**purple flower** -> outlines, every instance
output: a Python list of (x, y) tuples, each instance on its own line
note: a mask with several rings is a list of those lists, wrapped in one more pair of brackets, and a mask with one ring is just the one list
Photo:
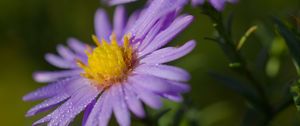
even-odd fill
[[(235, 3), (239, 1), (237, 0), (208, 0), (208, 1), (216, 10), (221, 11), (223, 10), (226, 3), (226, 2), (231, 3)], [(204, 0), (190, 0), (192, 1), (192, 5), (194, 6), (201, 5), (206, 1)]]
[[(231, 3), (236, 3), (239, 1), (237, 0), (208, 0), (208, 1), (216, 10), (221, 11), (223, 10), (226, 3), (226, 2)], [(125, 3), (137, 1), (138, 0), (102, 0), (105, 2), (109, 4), (110, 5), (124, 4)], [(191, 0), (192, 5), (194, 6), (201, 5), (205, 3), (205, 0)], [(181, 0), (184, 1), (188, 2), (188, 0)]]
[(46, 60), (51, 64), (64, 70), (59, 71), (43, 72), (35, 72), (34, 79), (38, 82), (49, 82), (50, 84), (24, 96), (22, 100), (29, 101), (42, 99), (46, 100), (32, 108), (27, 112), (26, 116), (32, 116), (38, 113), (55, 108), (54, 111), (43, 118), (35, 122), (33, 125), (48, 123), (49, 126), (63, 126), (67, 125), (80, 113), (84, 110), (84, 115), (82, 125), (89, 126), (107, 126), (113, 112), (119, 125), (126, 126), (130, 126), (130, 112), (141, 118), (145, 116), (142, 102), (152, 108), (157, 109), (162, 106), (161, 98), (177, 101), (183, 100), (181, 94), (190, 90), (190, 87), (186, 84), (190, 77), (186, 71), (180, 68), (163, 64), (177, 59), (191, 52), (195, 45), (195, 41), (192, 40), (179, 47), (163, 47), (190, 24), (193, 18), (191, 15), (178, 15), (182, 3), (178, 0), (156, 0), (149, 5), (147, 9), (134, 13), (125, 21), (125, 12), (124, 8), (120, 6), (116, 8), (112, 29), (105, 11), (100, 9), (96, 12), (95, 19), (95, 23), (96, 35), (91, 36), (97, 47), (92, 47), (84, 44), (72, 38), (67, 41), (69, 48), (61, 45), (57, 46), (58, 55), (52, 54), (46, 54)]

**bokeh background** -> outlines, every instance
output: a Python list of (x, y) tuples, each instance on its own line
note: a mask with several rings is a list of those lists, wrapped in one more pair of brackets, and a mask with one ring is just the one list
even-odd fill
[[(64, 44), (69, 37), (75, 37), (87, 43), (91, 43), (91, 36), (94, 32), (93, 27), (93, 18), (95, 10), (100, 7), (105, 8), (112, 15), (114, 8), (103, 5), (97, 0), (0, 0), (0, 114), (1, 126), (29, 126), (35, 120), (46, 114), (39, 114), (38, 116), (27, 118), (24, 116), (27, 110), (39, 102), (22, 102), (22, 96), (31, 91), (44, 85), (34, 82), (32, 78), (32, 72), (39, 70), (57, 70), (45, 62), (44, 58), (44, 54), (48, 52), (55, 52), (56, 44)], [(231, 71), (228, 67), (228, 61), (222, 51), (216, 43), (204, 39), (204, 37), (212, 37), (215, 33), (211, 22), (208, 17), (202, 15), (200, 9), (188, 6), (184, 8), (184, 13), (190, 13), (196, 17), (192, 25), (176, 38), (169, 44), (175, 46), (181, 44), (191, 39), (197, 39), (197, 47), (191, 54), (171, 64), (177, 65), (186, 69), (191, 73), (192, 77), (190, 84), (192, 87), (192, 91), (186, 95), (189, 103), (187, 112), (183, 113), (184, 118), (192, 118), (204, 126), (238, 126), (243, 122), (247, 108), (247, 103), (242, 97), (225, 86), (219, 81), (211, 77), (209, 73), (218, 73), (233, 77), (245, 82), (247, 82), (243, 77)], [(258, 78), (264, 78), (267, 83), (269, 97), (275, 106), (282, 98), (283, 92), (288, 89), (286, 85), (290, 79), (296, 76), (296, 74), (290, 56), (284, 43), (275, 30), (270, 18), (274, 16), (284, 19), (289, 19), (290, 16), (299, 14), (300, 4), (300, 0), (240, 0), (239, 4), (227, 6), (224, 15), (233, 14), (233, 32), (234, 38), (237, 42), (247, 29), (254, 25), (258, 25), (258, 30), (247, 41), (242, 49), (242, 53), (249, 63), (250, 67)], [(282, 112), (272, 120), (272, 125), (277, 126), (288, 126), (299, 125), (300, 116), (296, 112), (296, 108), (292, 105)], [(173, 116), (182, 105), (177, 103), (170, 102), (166, 102), (165, 108), (172, 108), (160, 121), (160, 125), (171, 125)], [(267, 56), (265, 60), (267, 68), (259, 65), (258, 60), (262, 50), (271, 56)], [(125, 5), (130, 12), (142, 6), (142, 2)], [(80, 125), (80, 116), (72, 125)], [(135, 119), (133, 125), (140, 125), (139, 121)], [(276, 61), (268, 63), (272, 56)], [(182, 125), (188, 124), (183, 120)]]

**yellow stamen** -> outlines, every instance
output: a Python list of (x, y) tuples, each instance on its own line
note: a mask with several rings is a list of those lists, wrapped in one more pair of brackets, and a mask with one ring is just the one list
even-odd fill
[(96, 43), (97, 47), (92, 50), (91, 52), (89, 48), (86, 52), (88, 59), (88, 60), (87, 64), (85, 64), (81, 61), (77, 61), (78, 66), (82, 68), (85, 72), (80, 75), (94, 81), (96, 85), (100, 85), (105, 87), (109, 86), (114, 83), (122, 81), (126, 78), (128, 74), (131, 70), (134, 65), (134, 55), (133, 50), (130, 44), (129, 43), (129, 37), (125, 36), (123, 41), (123, 45), (118, 45), (117, 39), (115, 34), (112, 34), (110, 43), (106, 42), (103, 38), (100, 43), (99, 40), (94, 34), (92, 37), (93, 41)]

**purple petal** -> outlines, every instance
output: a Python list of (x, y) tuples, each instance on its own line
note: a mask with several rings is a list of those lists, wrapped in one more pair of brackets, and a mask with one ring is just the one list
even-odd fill
[(152, 93), (152, 92), (141, 87), (136, 84), (130, 83), (132, 84), (128, 84), (128, 86), (132, 86), (132, 87), (136, 93), (139, 98), (146, 104), (152, 108), (156, 109), (160, 109), (158, 108), (162, 107), (161, 97), (158, 95), (154, 93)]
[(130, 126), (130, 114), (128, 110), (127, 106), (125, 102), (123, 90), (121, 84), (117, 84), (112, 86), (110, 92), (112, 97), (111, 97), (113, 108), (113, 109), (116, 119), (120, 126)]
[(107, 89), (107, 90), (103, 92), (99, 98), (94, 106), (94, 107), (91, 112), (86, 122), (86, 125), (84, 126), (91, 126), (96, 125), (103, 126), (107, 126), (108, 123), (112, 114), (112, 111), (111, 96), (108, 90), (110, 89)]
[(137, 1), (135, 0), (105, 0), (109, 3), (108, 4), (112, 6), (113, 5), (115, 5), (127, 3)]
[(93, 109), (93, 108), (96, 103), (97, 99), (96, 98), (85, 108), (84, 115), (82, 121), (82, 126), (86, 126), (86, 123), (88, 118), (90, 114)]
[(67, 94), (63, 93), (46, 100), (43, 102), (37, 105), (32, 108), (27, 112), (26, 116), (32, 116), (40, 112), (48, 110), (57, 105), (68, 98), (70, 96)]
[(209, 0), (210, 3), (216, 10), (221, 11), (224, 9), (225, 4), (226, 0)]
[(46, 54), (45, 57), (46, 61), (50, 63), (50, 64), (60, 68), (74, 68), (78, 66), (74, 63), (66, 60), (61, 57), (58, 56), (53, 54)]
[(34, 125), (37, 125), (46, 122), (50, 121), (48, 124), (48, 125), (53, 126), (58, 126), (56, 125), (63, 126), (68, 125), (75, 117), (78, 114), (91, 103), (94, 98), (96, 98), (99, 93), (98, 89), (94, 87), (91, 86), (89, 87), (82, 88), (77, 92), (67, 101), (53, 112), (45, 117), (34, 123)]
[(127, 80), (135, 85), (144, 88), (144, 89), (158, 93), (163, 93), (172, 91), (172, 88), (165, 79), (162, 79), (154, 76), (148, 75), (138, 74), (136, 74), (134, 75)]
[(158, 34), (146, 48), (139, 53), (140, 58), (141, 57), (159, 48), (160, 48), (165, 45), (171, 40), (179, 33), (184, 29), (192, 22), (193, 18), (194, 17), (190, 15), (186, 15), (184, 16), (178, 17), (167, 29)]
[(143, 38), (146, 34), (148, 32), (158, 19), (173, 11), (177, 11), (175, 10), (181, 8), (185, 1), (181, 0), (154, 0), (156, 1), (152, 1), (148, 8), (144, 11), (140, 18), (136, 21), (136, 23), (132, 28), (130, 31), (136, 38)]
[(38, 82), (50, 82), (57, 81), (59, 79), (76, 75), (79, 75), (82, 71), (83, 70), (78, 70), (78, 69), (76, 70), (68, 70), (58, 71), (52, 72), (46, 71), (48, 72), (44, 72), (38, 71), (40, 72), (35, 72), (33, 75), (34, 80)]
[(75, 61), (74, 60), (76, 57), (74, 53), (68, 48), (62, 45), (58, 45), (57, 47), (57, 51), (61, 57), (62, 57), (67, 60), (71, 61)]
[(67, 41), (69, 47), (74, 51), (79, 54), (85, 54), (86, 47), (87, 45), (74, 38), (69, 38)]
[(170, 100), (177, 102), (181, 102), (183, 99), (181, 95), (180, 94), (172, 93), (166, 93), (168, 94), (163, 94), (163, 98), (164, 97)]
[(173, 89), (173, 94), (174, 92), (179, 93), (185, 93), (189, 91), (190, 91), (190, 86), (188, 84), (180, 82), (174, 81), (168, 81), (168, 85), (169, 83)]
[(126, 26), (125, 31), (126, 32), (134, 25), (139, 16), (140, 12), (140, 10), (136, 10), (138, 11), (134, 11), (130, 16), (128, 19)]
[(106, 12), (102, 9), (98, 9), (95, 15), (95, 30), (97, 37), (101, 38), (99, 39), (103, 38), (107, 40), (109, 40), (109, 37), (112, 32), (111, 25), (109, 22), (109, 19)]
[(194, 48), (196, 44), (194, 40), (192, 40), (186, 43), (182, 46), (178, 48), (174, 47), (169, 47), (165, 48), (155, 51), (152, 53), (148, 55), (139, 62), (143, 63), (152, 64), (157, 64), (169, 62), (177, 59), (191, 52), (193, 48)]
[(151, 75), (167, 79), (171, 80), (180, 81), (187, 81), (191, 78), (190, 77), (189, 73), (182, 69), (177, 67), (165, 65), (161, 65), (147, 64), (144, 64), (140, 65), (134, 69), (134, 72), (145, 74)]
[(163, 22), (161, 19), (160, 21), (159, 21), (155, 24), (153, 26), (150, 30), (145, 37), (145, 39), (141, 42), (139, 43), (138, 47), (139, 51), (143, 50), (145, 48), (150, 44), (151, 44), (152, 41), (155, 37), (160, 31), (161, 26), (162, 28)]
[(65, 85), (69, 83), (69, 82), (74, 79), (64, 79), (66, 80), (62, 80), (58, 82), (51, 84), (48, 85), (38, 89), (24, 96), (23, 99), (25, 101), (29, 101), (41, 99), (48, 98), (54, 96), (62, 91)]
[(142, 118), (145, 117), (145, 114), (142, 104), (133, 90), (131, 86), (127, 86), (129, 85), (126, 83), (122, 85), (124, 86), (125, 99), (127, 104), (127, 105), (132, 112), (138, 117)]
[(117, 36), (118, 40), (119, 38), (120, 40), (123, 35), (123, 32), (125, 27), (126, 21), (125, 17), (126, 15), (125, 8), (122, 6), (117, 6), (115, 11), (114, 18), (114, 30), (113, 30)]
[(195, 6), (204, 4), (205, 0), (191, 0), (192, 4), (192, 6)]
[[(68, 83), (70, 84), (65, 85), (64, 88), (64, 93), (69, 93), (67, 94), (73, 95), (73, 93), (82, 88), (87, 87), (95, 87), (91, 84), (90, 80), (87, 79), (80, 76), (75, 76), (73, 77), (77, 79), (75, 79), (70, 82)], [(100, 87), (99, 90), (101, 90)]]

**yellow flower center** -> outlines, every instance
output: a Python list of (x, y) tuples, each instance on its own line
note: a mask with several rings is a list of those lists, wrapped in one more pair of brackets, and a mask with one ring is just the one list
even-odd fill
[(106, 42), (103, 38), (100, 43), (97, 37), (93, 35), (92, 37), (94, 42), (96, 43), (97, 47), (93, 49), (90, 46), (88, 50), (86, 50), (86, 54), (88, 58), (88, 61), (86, 65), (82, 62), (78, 60), (78, 64), (84, 71), (85, 72), (80, 75), (82, 76), (89, 79), (93, 81), (96, 86), (106, 87), (110, 86), (115, 83), (122, 81), (126, 79), (128, 74), (131, 70), (132, 69), (135, 62), (135, 58), (132, 47), (129, 43), (129, 37), (127, 36), (126, 35), (123, 39), (123, 45), (118, 45), (117, 39), (115, 34), (112, 34), (110, 43)]

